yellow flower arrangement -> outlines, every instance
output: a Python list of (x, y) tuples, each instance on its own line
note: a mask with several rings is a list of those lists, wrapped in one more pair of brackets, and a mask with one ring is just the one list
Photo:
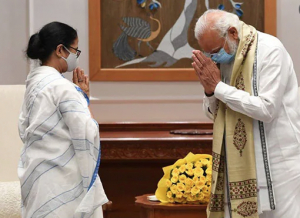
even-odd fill
[(179, 174), (180, 173), (178, 168), (175, 168), (172, 172), (173, 177), (174, 176), (178, 176)]
[(157, 190), (155, 194), (157, 198), (163, 203), (184, 203), (201, 204), (208, 203), (210, 194), (211, 186), (212, 163), (212, 159), (211, 155), (201, 154), (197, 154), (189, 153), (186, 157), (177, 161), (172, 165), (163, 168), (164, 174), (163, 178), (159, 181)]
[(176, 197), (177, 199), (182, 198), (183, 194), (181, 191), (179, 191), (176, 193)]
[(184, 172), (189, 176), (193, 176), (194, 174), (194, 170), (192, 169), (188, 169)]
[(182, 173), (184, 173), (186, 169), (186, 165), (181, 165), (179, 168), (179, 172)]
[(196, 168), (201, 168), (202, 167), (202, 163), (200, 161), (196, 161), (194, 165)]
[(168, 179), (167, 181), (166, 179), (166, 183), (167, 187), (171, 187), (173, 183)]
[(198, 177), (201, 177), (199, 176), (203, 175), (204, 172), (202, 168), (198, 167), (200, 168), (195, 168), (194, 171), (194, 175)]
[(186, 194), (191, 193), (191, 191), (192, 187), (190, 186), (186, 186), (185, 194), (186, 193), (188, 193)]
[(171, 179), (171, 181), (173, 184), (177, 182), (178, 180), (178, 175), (174, 175)]
[(184, 183), (177, 183), (177, 189), (180, 193), (181, 192), (185, 191), (186, 188)]
[[(186, 184), (185, 182), (186, 186), (191, 187), (193, 186), (194, 182), (191, 178), (187, 178), (186, 180)], [(197, 179), (196, 176), (195, 178)]]
[(194, 167), (193, 163), (187, 163), (186, 166), (187, 171), (189, 169), (193, 169), (193, 165)]
[(197, 195), (200, 191), (200, 189), (196, 186), (194, 186), (191, 191), (191, 195), (193, 196)]
[(182, 183), (186, 183), (186, 179), (187, 179), (186, 175), (182, 174), (184, 175), (180, 175), (179, 177), (179, 181)]
[(178, 193), (177, 192), (177, 187), (174, 183), (170, 188), (171, 192), (174, 194)]

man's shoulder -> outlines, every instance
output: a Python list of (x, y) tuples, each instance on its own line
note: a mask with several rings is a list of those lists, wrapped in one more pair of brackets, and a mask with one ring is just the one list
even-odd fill
[(273, 49), (283, 48), (284, 50), (284, 47), (280, 40), (277, 38), (271, 35), (261, 32), (258, 31), (258, 47), (261, 47)]

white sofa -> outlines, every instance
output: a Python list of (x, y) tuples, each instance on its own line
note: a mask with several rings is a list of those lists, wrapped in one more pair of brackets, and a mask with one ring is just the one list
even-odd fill
[(19, 180), (17, 174), (17, 169), (19, 158), (20, 152), (23, 145), (18, 133), (18, 119), (25, 92), (25, 85), (0, 85), (0, 155), (0, 218), (21, 218), (21, 200), (20, 185)]

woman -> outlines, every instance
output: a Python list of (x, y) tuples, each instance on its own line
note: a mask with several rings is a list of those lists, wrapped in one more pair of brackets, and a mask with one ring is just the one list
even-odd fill
[[(25, 98), (19, 120), (19, 128), (20, 136), (24, 144), (21, 154), (18, 170), (21, 185), (22, 199), (22, 217), (27, 218), (31, 217), (80, 218), (93, 217), (97, 218), (102, 217), (102, 205), (108, 201), (97, 173), (100, 161), (100, 145), (98, 123), (92, 119), (89, 107), (89, 79), (80, 68), (76, 68), (79, 55), (77, 31), (65, 24), (57, 22), (53, 22), (46, 25), (37, 33), (31, 36), (26, 53), (29, 59), (40, 59), (41, 65), (30, 72), (27, 78)], [(61, 74), (68, 71), (73, 71), (73, 83), (64, 78)]]

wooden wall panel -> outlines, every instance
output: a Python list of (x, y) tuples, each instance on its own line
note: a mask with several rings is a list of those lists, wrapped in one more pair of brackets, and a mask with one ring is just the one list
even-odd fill
[[(113, 44), (122, 32), (118, 25), (123, 23), (121, 17), (132, 16), (136, 16), (142, 18), (150, 23), (153, 32), (158, 26), (155, 21), (151, 21), (145, 9), (141, 9), (136, 3), (136, 0), (89, 0), (90, 62), (90, 77), (92, 81), (192, 81), (197, 79), (192, 68), (190, 67), (191, 59), (185, 57), (169, 67), (165, 68), (161, 66), (153, 68), (149, 67), (149, 63), (143, 63), (135, 64), (116, 69), (115, 67), (125, 62), (115, 57), (112, 51)], [(241, 19), (254, 26), (261, 31), (276, 35), (276, 0), (253, 0), (249, 1), (243, 1), (242, 9), (244, 10), (244, 14)], [(162, 26), (162, 30), (157, 38), (149, 43), (156, 48), (181, 12), (185, 1), (184, 0), (176, 1), (176, 3), (172, 0), (165, 0), (161, 2), (163, 6), (153, 17), (159, 19)], [(189, 26), (187, 39), (192, 48), (198, 48), (193, 31), (197, 18), (206, 10), (205, 1), (198, 0), (196, 12)], [(233, 7), (228, 0), (210, 0), (210, 8), (215, 8), (220, 4), (224, 4), (225, 10), (232, 11)], [(141, 55), (144, 56), (150, 55), (152, 51), (143, 41), (141, 44)], [(129, 36), (128, 41), (131, 47), (137, 51), (137, 40)]]

